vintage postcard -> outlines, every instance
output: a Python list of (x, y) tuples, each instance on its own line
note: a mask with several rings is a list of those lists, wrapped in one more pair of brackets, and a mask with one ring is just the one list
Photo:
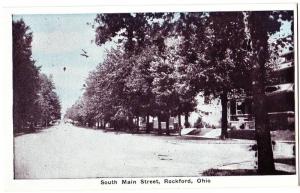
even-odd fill
[[(11, 73), (11, 125), (6, 128), (11, 146), (8, 186), (10, 190), (35, 189), (26, 183), (35, 184), (42, 189), (51, 189), (51, 184), (67, 184), (63, 189), (110, 189), (193, 188), (227, 186), (298, 186), (298, 79), (297, 4), (240, 4), (201, 4), (164, 7), (153, 5), (122, 6), (68, 7), (12, 7), (4, 8), (9, 26), (11, 52), (8, 56)], [(236, 179), (242, 184), (233, 184)]]

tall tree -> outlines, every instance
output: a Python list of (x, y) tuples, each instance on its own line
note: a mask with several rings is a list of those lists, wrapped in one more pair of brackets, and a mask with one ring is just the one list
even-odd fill
[(148, 106), (146, 109), (138, 108), (141, 97), (151, 93), (151, 89), (148, 88), (147, 93), (144, 93), (144, 95), (136, 96), (136, 89), (134, 89), (130, 83), (137, 81), (137, 77), (132, 78), (133, 73), (139, 70), (139, 65), (135, 60), (145, 55), (142, 50), (154, 44), (159, 48), (159, 51), (163, 51), (164, 47), (164, 42), (162, 30), (162, 23), (159, 19), (163, 17), (168, 17), (168, 14), (158, 13), (128, 13), (124, 14), (98, 14), (95, 19), (96, 39), (95, 43), (99, 46), (115, 38), (118, 38), (120, 42), (124, 45), (124, 50), (125, 52), (119, 60), (123, 60), (122, 62), (118, 62), (119, 65), (115, 72), (117, 82), (115, 91), (119, 93), (116, 96), (118, 103), (115, 107), (122, 107), (122, 111), (128, 113), (129, 118), (129, 122), (131, 122), (133, 116), (138, 117), (145, 113), (141, 111), (148, 109), (149, 112), (149, 104), (144, 107)]
[(280, 20), (293, 20), (293, 11), (271, 11), (257, 12), (253, 12), (248, 12), (247, 24), (248, 24), (252, 42), (251, 42), (253, 61), (254, 61), (252, 77), (253, 97), (254, 105), (255, 125), (257, 142), (258, 150), (258, 172), (263, 175), (274, 174), (275, 170), (274, 163), (269, 124), (268, 121), (268, 115), (266, 105), (265, 87), (266, 81), (266, 64), (269, 58), (269, 48), (268, 41), (270, 36), (279, 30), (281, 25)]
[(195, 99), (196, 95), (200, 92), (199, 85), (201, 84), (196, 85), (195, 81), (188, 70), (191, 70), (190, 66), (192, 66), (201, 61), (199, 57), (199, 53), (204, 53), (206, 46), (207, 38), (205, 33), (207, 26), (207, 18), (208, 14), (204, 12), (188, 12), (186, 13), (175, 14), (178, 19), (174, 23), (174, 27), (175, 37), (178, 37), (179, 41), (179, 48), (178, 53), (181, 57), (181, 61), (177, 67), (177, 89), (179, 98), (178, 107), (178, 111), (179, 123), (181, 126), (181, 119), (180, 117), (183, 113), (185, 117), (185, 128), (190, 126), (188, 119), (190, 111), (191, 113), (195, 108), (196, 104)]
[(131, 73), (127, 78), (126, 84), (126, 88), (127, 92), (131, 95), (131, 100), (134, 107), (134, 114), (138, 116), (143, 116), (146, 120), (146, 133), (150, 133), (150, 115), (154, 115), (153, 109), (154, 107), (154, 95), (152, 91), (153, 80), (154, 78), (151, 72), (151, 63), (154, 59), (155, 49), (152, 47), (150, 47), (145, 49), (138, 54), (133, 57), (131, 61), (134, 63)]
[(250, 81), (251, 68), (247, 45), (244, 21), (244, 16), (242, 12), (211, 12), (209, 19), (211, 22), (210, 28), (212, 32), (213, 37), (208, 50), (208, 58), (213, 70), (213, 73), (209, 75), (209, 86), (204, 89), (209, 93), (211, 93), (215, 96), (221, 99), (222, 112), (221, 129), (222, 127), (221, 138), (228, 138), (227, 129), (228, 122), (227, 117), (227, 111), (228, 97), (234, 95), (240, 95), (246, 92), (249, 92), (251, 79)]
[(32, 34), (29, 27), (25, 24), (23, 20), (13, 21), (12, 25), (13, 45), (13, 117), (14, 127), (15, 131), (21, 131), (24, 129), (33, 129), (33, 125), (37, 118), (37, 113), (36, 112), (38, 108), (37, 98), (38, 98), (37, 94), (39, 87), (39, 69), (34, 65), (34, 61), (32, 58), (31, 46), (32, 38)]
[(181, 49), (181, 53), (185, 56), (185, 62), (186, 66), (183, 67), (183, 74), (187, 74), (188, 80), (191, 90), (190, 92), (196, 94), (200, 92), (206, 95), (211, 95), (215, 98), (220, 98), (222, 106), (222, 119), (221, 123), (222, 131), (221, 136), (226, 139), (227, 135), (227, 107), (228, 97), (249, 90), (250, 80), (250, 62), (246, 48), (244, 18), (242, 12), (211, 12), (207, 13), (193, 13), (181, 14), (179, 21), (179, 30), (183, 38)]
[(119, 108), (123, 103), (124, 91), (124, 86), (126, 82), (124, 78), (126, 77), (125, 73), (125, 66), (123, 66), (123, 54), (122, 49), (117, 50), (113, 48), (107, 55), (107, 56), (103, 63), (99, 64), (96, 69), (96, 70), (91, 73), (90, 74), (86, 82), (86, 86), (84, 95), (87, 102), (84, 104), (89, 104), (90, 107), (86, 108), (87, 112), (90, 114), (94, 114), (94, 117), (101, 120), (103, 122), (111, 121), (111, 118), (115, 115)]
[(164, 120), (166, 123), (166, 134), (168, 135), (170, 134), (169, 127), (169, 121), (170, 117), (176, 109), (178, 102), (178, 97), (175, 86), (176, 80), (176, 68), (175, 68), (177, 60), (176, 51), (174, 48), (166, 48), (163, 53), (157, 53), (155, 59), (151, 64), (151, 69), (153, 78), (153, 85), (152, 92), (154, 93), (156, 106), (155, 113), (158, 117), (159, 121)]

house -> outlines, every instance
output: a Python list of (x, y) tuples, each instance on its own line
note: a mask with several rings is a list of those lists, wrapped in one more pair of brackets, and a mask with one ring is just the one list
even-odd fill
[(271, 77), (272, 79), (272, 85), (267, 86), (266, 89), (267, 102), (267, 106), (271, 128), (280, 129), (294, 129), (295, 117), (295, 113), (294, 115), (295, 110), (294, 81), (294, 52), (288, 52), (280, 56), (284, 59), (274, 70)]
[[(272, 130), (285, 129), (294, 129), (295, 117), (294, 113), (295, 111), (294, 83), (294, 52), (288, 52), (281, 55), (282, 61), (276, 66), (273, 69), (270, 76), (270, 84), (266, 87), (265, 91), (266, 97), (266, 107), (268, 112), (269, 122)], [(240, 129), (254, 129), (255, 123), (252, 107), (252, 96), (243, 96), (245, 97), (233, 98), (229, 101), (228, 108), (228, 117), (229, 123), (233, 128)]]

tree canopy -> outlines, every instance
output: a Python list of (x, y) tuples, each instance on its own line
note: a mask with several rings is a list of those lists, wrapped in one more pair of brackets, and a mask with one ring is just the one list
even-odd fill
[[(251, 60), (251, 41), (248, 31), (255, 28), (252, 24), (246, 25), (247, 16), (246, 12), (204, 12), (194, 13), (188, 12), (186, 13), (143, 13), (97, 14), (93, 27), (95, 31), (95, 43), (100, 46), (114, 39), (118, 40), (119, 47), (108, 52), (107, 56), (104, 62), (98, 66), (96, 70), (92, 72), (87, 80), (87, 85), (84, 97), (89, 105), (88, 111), (94, 119), (104, 118), (108, 121), (115, 116), (123, 115), (130, 119), (141, 116), (153, 116), (167, 121), (166, 117), (185, 114), (186, 115), (193, 111), (196, 105), (195, 98), (199, 93), (221, 99), (223, 112), (222, 119), (222, 135), (227, 136), (227, 104), (228, 98), (238, 95), (251, 94), (252, 90), (251, 79), (253, 64)], [(276, 28), (275, 24), (269, 24), (263, 27), (272, 30)], [(275, 14), (273, 20), (277, 22), (278, 18), (274, 11), (266, 14)], [(282, 13), (281, 18), (289, 17)], [(257, 12), (259, 16), (262, 12)]]

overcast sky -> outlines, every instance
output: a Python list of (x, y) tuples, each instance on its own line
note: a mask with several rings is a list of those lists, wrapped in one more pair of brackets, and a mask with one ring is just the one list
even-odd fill
[[(83, 85), (90, 71), (94, 70), (97, 65), (102, 62), (105, 55), (105, 49), (113, 45), (112, 43), (108, 45), (100, 47), (91, 42), (95, 38), (95, 33), (91, 26), (87, 25), (87, 22), (92, 22), (97, 14), (34, 14), (32, 15), (14, 15), (12, 19), (16, 20), (23, 18), (24, 22), (30, 27), (33, 33), (32, 54), (37, 66), (41, 66), (41, 72), (48, 75), (52, 74), (56, 89), (61, 101), (63, 114), (68, 107), (69, 107), (83, 94)], [(285, 23), (282, 27), (281, 32), (275, 36), (284, 36), (290, 33), (290, 23)], [(81, 56), (82, 51), (81, 48), (87, 51), (88, 58)], [(62, 70), (66, 66), (66, 71)]]

